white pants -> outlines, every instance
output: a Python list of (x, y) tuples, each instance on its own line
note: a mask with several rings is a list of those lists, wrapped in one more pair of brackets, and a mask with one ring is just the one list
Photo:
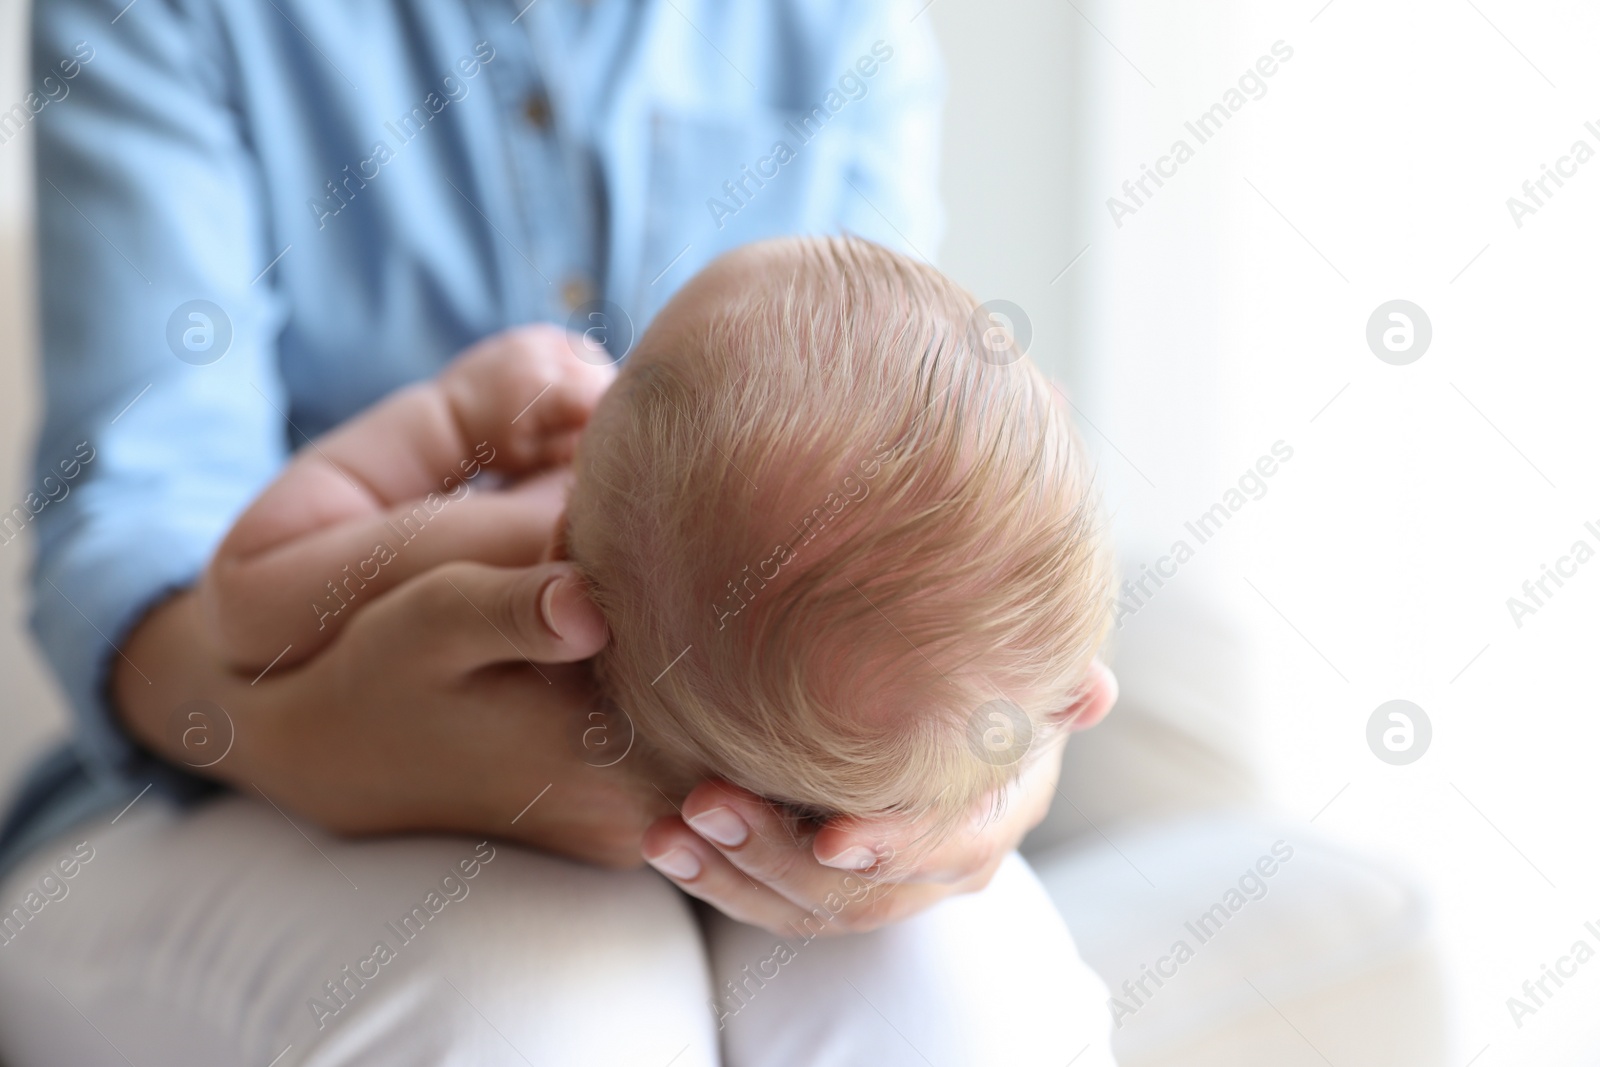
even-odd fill
[(607, 872), (507, 845), (441, 836), (343, 841), (294, 824), (267, 804), (233, 796), (181, 813), (147, 797), (118, 819), (90, 823), (37, 851), (0, 886), (0, 1016), (0, 1060), (8, 1067), (381, 1065), (727, 1067), (834, 1067), (838, 1065), (969, 1067), (1106, 1067), (1111, 1064), (1105, 990), (1084, 964), (1042, 888), (1020, 857), (1010, 857), (986, 892), (951, 899), (904, 923), (865, 935), (787, 942), (714, 914), (698, 917), (683, 894), (651, 871)]

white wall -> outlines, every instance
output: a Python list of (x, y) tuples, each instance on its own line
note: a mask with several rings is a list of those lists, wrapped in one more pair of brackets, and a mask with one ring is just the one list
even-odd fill
[(1074, 53), (1080, 46), (1078, 16), (1058, 0), (1007, 0), (1003, 3), (975, 3), (970, 0), (937, 0), (928, 10), (943, 45), (950, 79), (942, 180), (949, 224), (939, 264), (984, 299), (1007, 299), (1027, 311), (1035, 333), (1030, 352), (1057, 375), (1082, 381), (1084, 368), (1074, 365), (1074, 314), (1087, 257), (1065, 275), (1061, 273), (1085, 243), (1077, 186), (1075, 127), (1082, 68)]
[[(1600, 633), (1600, 562), (1583, 569), (1519, 630), (1505, 601), (1569, 547), (1600, 514), (1594, 408), (1599, 389), (1592, 318), (1599, 274), (1592, 243), (1600, 213), (1600, 161), (1587, 165), (1519, 230), (1505, 202), (1580, 137), (1600, 148), (1583, 121), (1600, 118), (1594, 8), (1569, 2), (1324, 0), (1212, 4), (1076, 2), (1103, 32), (1084, 39), (1091, 118), (1082, 180), (1091, 252), (1084, 340), (1105, 361), (1095, 420), (1155, 485), (1103, 451), (1132, 560), (1158, 555), (1276, 439), (1292, 444), (1296, 456), (1173, 580), (1229, 604), (1257, 650), (1265, 712), (1256, 740), (1272, 797), (1288, 812), (1419, 871), (1433, 889), (1459, 995), (1459, 1062), (1478, 1066), (1588, 1063), (1600, 1045), (1600, 963), (1580, 972), (1538, 1013), (1514, 1025), (1505, 1001), (1568, 951), (1600, 913), (1594, 650)], [(1295, 56), (1119, 229), (1104, 204), (1280, 38)], [(1367, 749), (1364, 726), (1378, 704), (1399, 697), (1419, 703), (1436, 731), (1428, 754), (1410, 766), (1388, 766)], [(1435, 328), (1431, 349), (1409, 367), (1384, 364), (1366, 347), (1365, 323), (1378, 304), (1399, 297), (1421, 304)]]

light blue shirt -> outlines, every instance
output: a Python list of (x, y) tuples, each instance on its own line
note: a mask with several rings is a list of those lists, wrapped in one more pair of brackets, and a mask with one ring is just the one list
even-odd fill
[(72, 745), (34, 768), (3, 837), (9, 856), (89, 812), (129, 800), (149, 783), (178, 796), (198, 783), (148, 757), (118, 726), (105, 698), (110, 662), (140, 616), (168, 592), (190, 585), (235, 517), (300, 445), (405, 383), (429, 376), (474, 339), (513, 325), (539, 320), (602, 327), (617, 356), (683, 282), (721, 251), (768, 235), (850, 231), (929, 257), (941, 227), (936, 182), (942, 73), (919, 0), (134, 0), (38, 0), (27, 116), (0, 116), (0, 140), (28, 121), (37, 133), (39, 277), (46, 412), (31, 495), (0, 531), (7, 540), (28, 525), (38, 539), (32, 627), (69, 696), (77, 724)]

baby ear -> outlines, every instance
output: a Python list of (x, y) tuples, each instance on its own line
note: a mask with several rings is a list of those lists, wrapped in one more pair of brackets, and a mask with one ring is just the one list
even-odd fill
[(1052, 717), (1069, 731), (1075, 731), (1087, 729), (1099, 723), (1111, 709), (1117, 700), (1119, 688), (1114, 674), (1098, 658), (1092, 662), (1084, 683), (1068, 706)]

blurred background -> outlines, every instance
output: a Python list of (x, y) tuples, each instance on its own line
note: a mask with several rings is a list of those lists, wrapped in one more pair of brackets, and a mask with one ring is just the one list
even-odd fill
[[(1515, 1018), (1508, 1003), (1582, 940), (1600, 951), (1600, 785), (1596, 674), (1600, 564), (1578, 567), (1535, 613), (1516, 620), (1506, 604), (1581, 540), (1600, 550), (1600, 497), (1595, 324), (1600, 164), (1578, 165), (1533, 213), (1515, 217), (1506, 204), (1581, 140), (1600, 152), (1600, 11), (1576, 2), (1313, 0), (1249, 3), (934, 0), (925, 10), (943, 41), (951, 79), (943, 182), (950, 223), (940, 265), (984, 299), (1011, 301), (1027, 319), (1031, 353), (1068, 385), (1109, 503), (1125, 576), (1170, 575), (1127, 598), (1113, 653), (1125, 706), (1072, 752), (1058, 810), (1030, 848), (1090, 959), (1125, 1006), (1117, 1046), (1125, 1064), (1588, 1064), (1600, 1057), (1600, 963), (1580, 967), (1534, 1011)], [(21, 501), (36, 418), (29, 132), (0, 143), (0, 502)], [(24, 633), (26, 541), (0, 544), (0, 779), (7, 785), (63, 724), (59, 698)], [(1119, 994), (1279, 839), (1300, 856), (1166, 984)], [(25, 93), (25, 4), (0, 0), (0, 106)], [(1399, 353), (1369, 344), (1369, 318), (1393, 300), (1410, 301), (1411, 348)], [(1369, 741), (1369, 719), (1392, 699), (1412, 702), (1410, 749)], [(1229, 515), (1202, 540), (1187, 527), (1219, 502)], [(1275, 455), (1274, 474), (1241, 485), (1241, 477)]]

